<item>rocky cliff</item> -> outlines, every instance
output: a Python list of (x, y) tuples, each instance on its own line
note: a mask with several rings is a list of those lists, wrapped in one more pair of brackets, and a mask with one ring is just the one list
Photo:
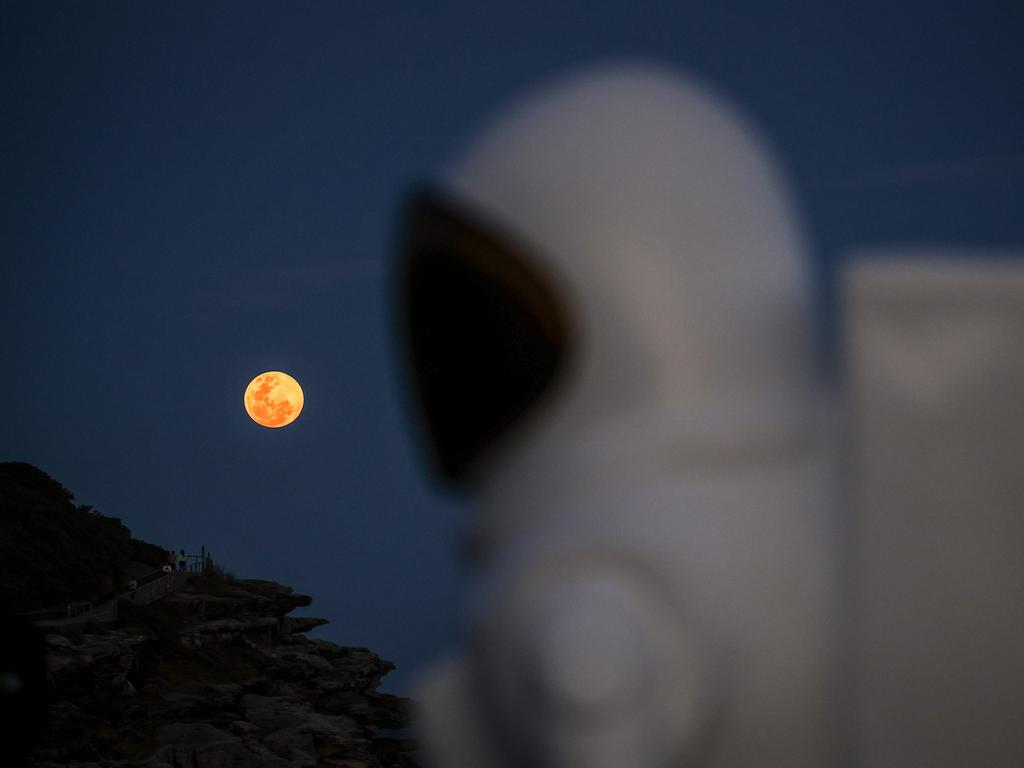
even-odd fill
[(190, 579), (187, 585), (157, 603), (142, 608), (122, 600), (119, 622), (108, 627), (78, 625), (45, 631), (51, 689), (50, 725), (44, 745), (33, 754), (38, 766), (147, 766), (151, 768), (188, 768), (326, 766), (340, 768), (414, 765), (407, 754), (412, 743), (393, 736), (406, 726), (408, 701), (374, 690), (393, 665), (364, 648), (344, 647), (303, 635), (325, 619), (289, 617), (291, 610), (310, 603), (310, 598), (274, 582), (230, 579), (214, 571)]
[[(74, 502), (73, 494), (43, 471), (22, 462), (0, 464), (0, 766), (103, 768), (216, 768), (326, 766), (337, 768), (411, 766), (411, 742), (403, 739), (409, 701), (375, 690), (392, 665), (367, 649), (341, 646), (304, 635), (327, 620), (289, 615), (294, 609), (310, 605), (311, 599), (275, 582), (235, 579), (214, 568), (189, 576), (180, 573), (167, 594), (161, 579), (138, 588), (134, 599), (126, 587), (164, 562), (165, 549), (133, 538), (121, 521)], [(69, 603), (83, 600), (89, 611), (72, 619)]]

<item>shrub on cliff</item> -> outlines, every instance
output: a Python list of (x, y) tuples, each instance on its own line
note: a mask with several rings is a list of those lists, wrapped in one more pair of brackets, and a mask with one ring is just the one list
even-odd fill
[(164, 554), (160, 548), (132, 538), (129, 530), (119, 519), (104, 516), (87, 506), (75, 506), (73, 494), (48, 474), (27, 463), (7, 462), (0, 464), (0, 575), (0, 599), (17, 612), (68, 602), (98, 599), (121, 586), (124, 569), (131, 560), (159, 567)]

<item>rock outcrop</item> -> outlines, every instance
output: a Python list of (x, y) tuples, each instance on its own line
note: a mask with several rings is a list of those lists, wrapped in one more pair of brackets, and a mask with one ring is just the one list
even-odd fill
[(335, 768), (414, 766), (409, 754), (414, 745), (400, 737), (407, 723), (408, 700), (375, 691), (393, 665), (365, 648), (344, 647), (302, 633), (328, 622), (324, 619), (288, 616), (289, 611), (310, 603), (310, 598), (274, 582), (229, 579), (216, 571), (192, 578), (185, 587), (152, 606), (139, 607), (122, 600), (119, 621), (111, 627), (80, 626), (46, 630), (52, 695), (49, 736), (34, 756), (35, 765), (88, 767), (213, 768), (328, 766)]

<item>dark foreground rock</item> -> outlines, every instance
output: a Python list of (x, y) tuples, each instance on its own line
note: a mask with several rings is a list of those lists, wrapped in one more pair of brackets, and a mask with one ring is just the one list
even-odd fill
[(119, 622), (109, 627), (81, 626), (45, 629), (51, 694), (49, 731), (45, 743), (34, 753), (34, 766), (189, 768), (332, 766), (336, 768), (411, 766), (411, 741), (387, 737), (383, 732), (401, 732), (407, 725), (409, 701), (375, 690), (392, 665), (367, 649), (341, 646), (302, 635), (326, 620), (286, 615), (311, 599), (273, 582), (228, 579), (215, 572), (193, 578), (182, 590), (151, 606), (141, 607), (122, 601)]

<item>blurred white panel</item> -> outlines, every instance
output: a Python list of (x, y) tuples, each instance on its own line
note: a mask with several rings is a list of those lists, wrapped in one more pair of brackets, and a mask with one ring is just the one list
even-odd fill
[(857, 635), (852, 640), (856, 698), (853, 733), (863, 766), (1024, 766), (1024, 260), (986, 259), (982, 253), (877, 253), (855, 261), (846, 282), (847, 373), (852, 401), (853, 625)]

